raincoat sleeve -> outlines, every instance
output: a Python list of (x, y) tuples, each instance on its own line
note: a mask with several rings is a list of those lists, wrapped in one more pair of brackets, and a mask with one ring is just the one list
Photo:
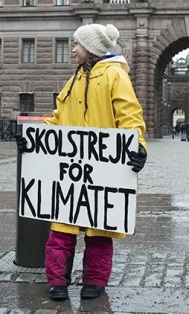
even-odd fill
[(52, 117), (48, 117), (48, 118), (44, 120), (44, 124), (52, 125), (56, 125), (60, 124), (58, 122), (59, 118), (59, 114), (57, 109), (56, 109), (52, 111)]
[(60, 123), (59, 118), (60, 114), (63, 110), (63, 101), (70, 87), (71, 83), (73, 79), (73, 77), (71, 77), (63, 88), (61, 92), (59, 94), (56, 99), (56, 105), (57, 109), (53, 110), (52, 113), (52, 117), (47, 118), (44, 122), (46, 124), (55, 125), (59, 125)]
[(128, 75), (124, 70), (120, 68), (117, 72), (113, 83), (112, 94), (112, 101), (115, 119), (116, 127), (121, 128), (133, 129), (137, 129), (139, 133), (139, 141), (147, 150), (147, 145), (144, 136), (146, 130), (145, 121), (144, 123), (142, 108), (136, 96), (130, 79)]

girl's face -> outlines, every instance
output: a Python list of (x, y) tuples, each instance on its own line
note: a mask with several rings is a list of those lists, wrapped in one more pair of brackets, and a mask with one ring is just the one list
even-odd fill
[(72, 51), (74, 54), (76, 59), (76, 63), (79, 64), (84, 64), (86, 61), (88, 57), (88, 53), (85, 48), (82, 47), (79, 43), (75, 41), (74, 44), (75, 42), (75, 46), (73, 50)]

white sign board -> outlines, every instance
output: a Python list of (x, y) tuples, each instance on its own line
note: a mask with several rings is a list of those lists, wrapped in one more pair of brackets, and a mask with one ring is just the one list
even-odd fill
[(28, 218), (58, 222), (85, 227), (95, 228), (109, 231), (133, 234), (135, 229), (136, 209), (137, 176), (127, 164), (129, 160), (127, 151), (138, 150), (138, 131), (134, 130), (79, 127), (55, 126), (49, 125), (23, 124), (23, 135), (27, 140), (27, 152), (22, 154), (22, 160), (19, 215)]

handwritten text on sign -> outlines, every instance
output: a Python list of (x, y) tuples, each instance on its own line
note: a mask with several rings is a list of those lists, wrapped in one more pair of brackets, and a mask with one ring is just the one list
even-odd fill
[(138, 132), (135, 130), (76, 127), (40, 125), (32, 124), (23, 124), (23, 135), (27, 140), (27, 152), (22, 154), (22, 165), (19, 215), (34, 219), (39, 219), (87, 227), (96, 228), (104, 230), (125, 233), (134, 234), (136, 210), (136, 200), (137, 176), (127, 164), (129, 151), (138, 149)]

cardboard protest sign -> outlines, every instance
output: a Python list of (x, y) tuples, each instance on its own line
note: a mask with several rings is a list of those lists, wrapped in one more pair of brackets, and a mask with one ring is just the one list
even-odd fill
[(134, 130), (60, 126), (28, 124), (23, 124), (23, 135), (27, 140), (27, 152), (22, 154), (22, 161), (20, 195), (19, 215), (28, 218), (45, 220), (117, 232), (133, 234), (135, 228), (136, 208), (137, 176), (127, 164), (128, 159), (128, 150), (138, 150), (138, 132)]

